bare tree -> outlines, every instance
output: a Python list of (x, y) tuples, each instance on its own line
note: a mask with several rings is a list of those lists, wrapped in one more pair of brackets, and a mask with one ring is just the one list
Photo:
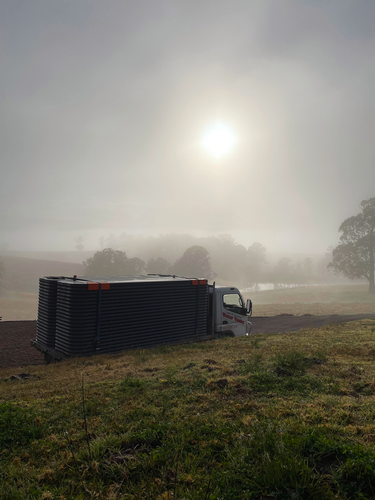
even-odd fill
[(76, 242), (75, 248), (80, 251), (82, 251), (84, 248), (83, 242), (83, 238), (84, 237), (80, 236), (76, 238), (75, 239), (75, 244)]
[(99, 242), (100, 248), (102, 251), (104, 248), (106, 238), (103, 236), (99, 238)]

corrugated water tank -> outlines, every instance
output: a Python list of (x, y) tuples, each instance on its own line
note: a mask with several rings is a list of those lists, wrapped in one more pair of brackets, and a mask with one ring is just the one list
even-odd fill
[(57, 280), (57, 295), (55, 305), (50, 304), (56, 315), (55, 340), (55, 349), (65, 357), (90, 355), (96, 353), (108, 353), (133, 348), (138, 348), (156, 345), (194, 341), (206, 335), (206, 329), (208, 298), (208, 286), (206, 280), (153, 276), (143, 276), (133, 277), (100, 277), (66, 278)]
[(57, 296), (58, 281), (62, 277), (46, 277), (39, 279), (38, 317), (37, 326), (37, 341), (42, 347), (55, 348), (56, 324)]

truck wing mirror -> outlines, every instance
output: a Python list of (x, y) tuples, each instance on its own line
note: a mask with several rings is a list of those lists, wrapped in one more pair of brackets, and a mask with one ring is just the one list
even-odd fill
[(251, 315), (252, 313), (252, 301), (249, 299), (247, 299), (246, 306), (246, 311), (248, 315)]

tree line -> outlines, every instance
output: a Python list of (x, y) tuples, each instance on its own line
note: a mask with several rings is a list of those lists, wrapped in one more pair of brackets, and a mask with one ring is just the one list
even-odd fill
[(160, 274), (164, 275), (168, 274), (181, 276), (202, 277), (212, 279), (216, 276), (212, 269), (211, 264), (210, 257), (206, 249), (201, 246), (196, 245), (189, 248), (185, 251), (181, 258), (172, 265), (165, 259), (161, 257), (149, 259), (147, 263), (138, 257), (128, 258), (124, 251), (107, 248), (95, 253), (93, 257), (83, 262), (85, 269), (85, 275), (115, 276), (149, 274)]
[[(86, 276), (113, 276), (151, 274), (172, 275), (194, 277), (202, 277), (235, 283), (243, 287), (256, 287), (260, 283), (274, 283), (275, 287), (281, 287), (291, 285), (302, 285), (325, 281), (324, 276), (319, 276), (319, 268), (313, 260), (308, 257), (301, 261), (294, 262), (288, 257), (281, 258), (274, 267), (267, 264), (265, 247), (259, 243), (255, 243), (243, 251), (238, 251), (237, 245), (233, 245), (232, 251), (220, 256), (221, 268), (214, 267), (209, 252), (202, 245), (194, 245), (188, 248), (173, 264), (162, 257), (151, 258), (145, 261), (137, 257), (128, 258), (125, 251), (106, 248), (96, 253), (84, 262)], [(326, 273), (326, 263), (322, 262), (319, 267)], [(235, 258), (233, 267), (231, 258)], [(219, 259), (215, 256), (216, 263)]]
[[(328, 249), (324, 257), (316, 261), (309, 257), (295, 262), (288, 257), (282, 257), (273, 267), (267, 263), (266, 248), (260, 243), (256, 242), (247, 248), (235, 242), (231, 235), (221, 235), (213, 237), (197, 238), (190, 235), (162, 235), (158, 238), (150, 237), (136, 237), (123, 234), (118, 237), (111, 235), (107, 238), (100, 238), (101, 247), (109, 243), (112, 247), (104, 248), (91, 258), (84, 262), (86, 275), (108, 275), (165, 274), (204, 277), (211, 279), (217, 278), (225, 282), (234, 282), (244, 287), (255, 287), (260, 283), (272, 283), (277, 287), (335, 282), (335, 275), (341, 275), (350, 279), (366, 279), (369, 284), (369, 293), (375, 293), (374, 273), (375, 247), (375, 197), (360, 202), (361, 212), (345, 220), (338, 229), (341, 234), (339, 245)], [(125, 251), (118, 248), (125, 245), (140, 251), (143, 255), (152, 254), (148, 259), (137, 257), (128, 258)], [(77, 245), (83, 242), (77, 240)], [(176, 257), (179, 251), (181, 256)]]
[[(237, 284), (243, 287), (255, 287), (260, 283), (272, 283), (277, 287), (335, 282), (335, 276), (343, 276), (350, 279), (364, 279), (368, 281), (370, 294), (375, 294), (374, 270), (375, 254), (375, 197), (360, 202), (360, 213), (346, 219), (339, 227), (340, 236), (339, 245), (328, 249), (324, 257), (317, 261), (309, 257), (299, 261), (294, 261), (288, 257), (283, 257), (273, 266), (267, 262), (266, 248), (260, 243), (256, 242), (247, 248), (235, 242), (231, 235), (221, 235), (213, 237), (199, 238), (188, 235), (162, 235), (158, 238), (121, 235), (117, 237), (111, 235), (107, 238), (102, 237), (99, 242), (103, 248), (92, 257), (83, 262), (86, 276), (111, 276), (149, 274), (170, 274), (174, 275), (204, 277)], [(137, 247), (141, 256), (129, 258), (122, 247), (125, 245), (133, 250)], [(5, 274), (5, 264), (0, 260), (0, 283)], [(75, 239), (77, 249), (82, 250), (83, 246), (82, 236)]]

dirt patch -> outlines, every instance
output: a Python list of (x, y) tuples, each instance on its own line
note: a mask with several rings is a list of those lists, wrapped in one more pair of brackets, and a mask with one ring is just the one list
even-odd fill
[(44, 364), (43, 355), (30, 345), (30, 340), (35, 339), (36, 337), (36, 321), (6, 321), (4, 322), (0, 322), (0, 368), (5, 368), (15, 366), (23, 366)]
[(282, 315), (271, 317), (252, 317), (251, 321), (253, 325), (251, 334), (266, 333), (283, 333), (295, 331), (305, 328), (320, 328), (333, 323), (342, 323), (352, 321), (357, 321), (369, 318), (375, 318), (375, 314), (362, 314), (342, 315), (338, 315), (315, 316), (280, 316)]

